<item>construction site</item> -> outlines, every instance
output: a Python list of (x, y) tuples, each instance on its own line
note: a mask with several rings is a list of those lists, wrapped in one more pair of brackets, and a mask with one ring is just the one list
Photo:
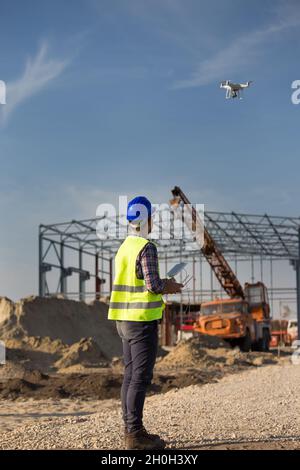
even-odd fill
[[(300, 450), (300, 289), (299, 138), (300, 78), (296, 52), (300, 37), (300, 0), (254, 0), (250, 3), (237, 0), (1, 0), (0, 135), (0, 458), (7, 455), (51, 457), (95, 458), (95, 464), (122, 464), (132, 468), (146, 463), (157, 464), (150, 456), (165, 457), (158, 463), (175, 463), (198, 464), (207, 451), (217, 459), (215, 450)], [(231, 459), (231, 452), (220, 453)]]
[[(246, 448), (299, 448), (299, 419), (295, 406), (295, 395), (286, 378), (291, 377), (294, 386), (299, 386), (300, 375), (297, 366), (292, 363), (293, 345), (298, 338), (297, 319), (284, 311), (283, 306), (295, 304), (295, 312), (299, 312), (300, 275), (299, 248), (300, 218), (230, 213), (204, 213), (202, 232), (196, 224), (198, 213), (180, 188), (174, 187), (168, 208), (162, 210), (168, 211), (173, 229), (180, 207), (189, 207), (191, 217), (187, 225), (192, 235), (178, 240), (171, 236), (156, 240), (163, 277), (174, 263), (187, 261), (186, 274), (190, 281), (179, 296), (165, 296), (165, 311), (159, 326), (159, 348), (146, 411), (147, 423), (161, 423), (170, 448)], [(105, 241), (97, 236), (97, 224), (105, 222), (104, 226), (111, 227), (113, 219), (106, 217), (39, 226), (39, 296), (28, 297), (15, 302), (3, 297), (0, 301), (0, 333), (6, 348), (6, 363), (0, 367), (0, 410), (3, 417), (0, 448), (52, 449), (61, 448), (122, 448), (121, 436), (117, 433), (120, 422), (119, 398), (123, 375), (122, 344), (114, 323), (107, 318), (109, 300), (114, 278), (114, 257), (122, 240), (108, 236)], [(294, 282), (287, 286), (276, 285), (276, 270), (283, 270), (285, 265), (294, 277)], [(180, 413), (193, 413), (193, 425), (188, 433), (182, 434)], [(268, 386), (271, 397), (257, 411), (255, 401), (259, 388), (264, 395)], [(244, 424), (254, 412), (259, 422), (253, 429), (244, 428)], [(166, 420), (159, 413), (166, 404), (171, 411)], [(281, 378), (286, 389), (273, 387), (273, 381)], [(156, 219), (159, 234), (163, 230), (159, 210)], [(249, 394), (241, 403), (233, 394)], [(116, 430), (108, 437), (107, 425)], [(67, 431), (76, 424), (76, 433)], [(227, 407), (219, 407), (221, 398)], [(293, 396), (293, 409), (288, 400)], [(240, 390), (245, 381), (246, 389)], [(156, 397), (159, 393), (159, 407)]]

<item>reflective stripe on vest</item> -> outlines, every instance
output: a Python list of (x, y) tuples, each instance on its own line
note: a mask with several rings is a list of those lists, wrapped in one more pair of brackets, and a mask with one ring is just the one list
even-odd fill
[(130, 303), (130, 302), (125, 303), (119, 302), (110, 302), (110, 305), (109, 303), (111, 309), (117, 309), (121, 310), (128, 309), (149, 309), (161, 307), (164, 303), (161, 301), (157, 301), (155, 302), (134, 302)]
[(137, 286), (119, 285), (114, 285), (112, 289), (112, 291), (123, 292), (143, 292), (147, 291), (147, 290), (146, 286)]
[(115, 260), (115, 277), (111, 295), (108, 316), (109, 319), (116, 320), (141, 321), (150, 321), (161, 318), (164, 305), (161, 294), (155, 294), (147, 290), (144, 280), (136, 278), (136, 262), (138, 255), (148, 242), (150, 241), (141, 237), (132, 236), (128, 236), (121, 245), (117, 253)]

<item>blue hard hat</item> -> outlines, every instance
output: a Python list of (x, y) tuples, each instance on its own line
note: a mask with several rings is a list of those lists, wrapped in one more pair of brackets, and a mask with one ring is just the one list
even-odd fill
[(146, 197), (142, 196), (137, 196), (128, 203), (127, 210), (127, 220), (131, 222), (136, 221), (134, 222), (139, 222), (147, 220), (153, 213), (154, 212), (151, 203)]

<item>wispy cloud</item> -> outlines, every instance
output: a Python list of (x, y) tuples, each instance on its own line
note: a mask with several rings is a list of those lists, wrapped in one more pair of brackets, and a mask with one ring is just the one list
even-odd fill
[(290, 3), (287, 8), (280, 8), (280, 14), (278, 19), (262, 28), (254, 30), (237, 38), (226, 47), (221, 50), (211, 57), (202, 61), (188, 79), (178, 80), (172, 85), (174, 89), (196, 87), (206, 85), (217, 80), (223, 80), (229, 78), (231, 74), (239, 71), (249, 64), (250, 61), (256, 59), (262, 46), (269, 40), (273, 39), (277, 35), (286, 31), (296, 26), (300, 26), (300, 7), (298, 4), (293, 7)]
[(7, 83), (7, 104), (1, 107), (2, 115), (0, 115), (1, 120), (0, 123), (5, 124), (15, 111), (20, 106), (31, 97), (47, 88), (54, 79), (60, 76), (70, 62), (70, 59), (49, 58), (49, 49), (47, 41), (42, 43), (35, 57), (27, 59), (24, 71), (20, 77), (13, 81)]

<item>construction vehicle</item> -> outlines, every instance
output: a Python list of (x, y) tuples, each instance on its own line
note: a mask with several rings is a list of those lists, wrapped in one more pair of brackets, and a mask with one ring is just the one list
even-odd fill
[(267, 288), (261, 281), (254, 284), (246, 283), (243, 289), (237, 277), (201, 220), (196, 210), (179, 187), (172, 189), (173, 198), (170, 202), (172, 208), (179, 218), (184, 206), (185, 213), (189, 212), (191, 216), (183, 219), (186, 223), (206, 260), (209, 264), (220, 284), (229, 297), (228, 299), (217, 299), (201, 304), (200, 315), (198, 321), (194, 327), (195, 331), (204, 334), (217, 336), (229, 342), (233, 347), (239, 346), (242, 351), (257, 350), (265, 351), (269, 350), (270, 334), (270, 311)]
[(286, 346), (290, 346), (292, 342), (291, 337), (288, 333), (288, 320), (283, 320), (273, 319), (275, 320), (271, 320), (271, 337), (270, 346), (273, 347)]

